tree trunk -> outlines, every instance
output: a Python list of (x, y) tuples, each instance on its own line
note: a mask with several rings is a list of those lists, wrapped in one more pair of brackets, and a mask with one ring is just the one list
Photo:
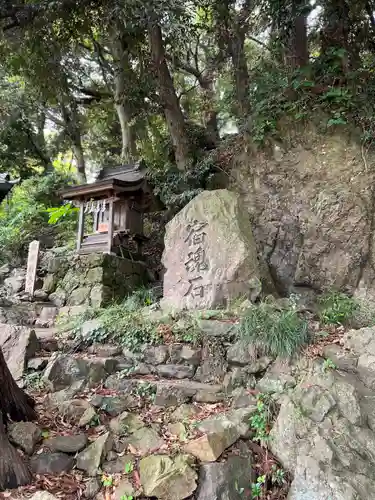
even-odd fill
[(249, 75), (245, 51), (245, 35), (240, 26), (231, 35), (229, 43), (229, 51), (233, 68), (233, 78), (237, 103), (235, 112), (240, 123), (250, 112), (249, 89)]
[(191, 162), (191, 158), (190, 141), (187, 132), (185, 122), (175, 90), (172, 78), (166, 61), (164, 45), (160, 26), (151, 22), (148, 29), (149, 43), (153, 63), (157, 79), (159, 92), (161, 101), (164, 108), (165, 117), (174, 148), (176, 163), (179, 170), (183, 171), (187, 169)]
[(12, 447), (7, 438), (6, 433), (6, 425), (9, 418), (14, 421), (31, 420), (35, 420), (37, 417), (34, 407), (34, 400), (25, 393), (15, 382), (8, 368), (0, 347), (0, 451), (0, 491), (5, 489), (12, 488), (27, 484), (31, 481), (31, 474), (18, 452)]
[(76, 161), (77, 175), (80, 183), (86, 183), (86, 174), (85, 167), (86, 169), (85, 158), (82, 143), (80, 125), (80, 118), (78, 113), (77, 104), (73, 96), (63, 96), (61, 100), (61, 110), (66, 132), (71, 141), (72, 149)]
[(219, 136), (218, 123), (218, 114), (215, 108), (214, 76), (210, 72), (203, 76), (199, 79), (199, 83), (202, 90), (203, 110), (203, 121), (206, 128), (208, 138), (214, 144), (218, 143), (220, 138)]
[(129, 52), (124, 35), (124, 27), (122, 22), (114, 18), (111, 28), (111, 49), (113, 60), (115, 65), (114, 78), (114, 105), (120, 123), (122, 143), (121, 150), (121, 161), (131, 163), (138, 159), (136, 140), (136, 135), (134, 131), (134, 127), (131, 123), (133, 116), (130, 103), (127, 94), (127, 88), (133, 76), (133, 71), (129, 59)]

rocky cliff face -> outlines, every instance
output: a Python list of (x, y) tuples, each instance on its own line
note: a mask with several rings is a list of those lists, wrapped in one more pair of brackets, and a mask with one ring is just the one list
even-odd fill
[(299, 292), (304, 287), (320, 291), (327, 288), (336, 287), (351, 292), (374, 295), (374, 282), (372, 244), (374, 236), (374, 157), (362, 148), (359, 140), (355, 137), (335, 134), (321, 136), (311, 125), (308, 129), (298, 132), (289, 129), (287, 142), (275, 145), (267, 152), (251, 152), (243, 142), (237, 143), (236, 152), (231, 161), (231, 186), (242, 193), (246, 201), (260, 255), (267, 263), (278, 290), (283, 293), (291, 293), (297, 287)]

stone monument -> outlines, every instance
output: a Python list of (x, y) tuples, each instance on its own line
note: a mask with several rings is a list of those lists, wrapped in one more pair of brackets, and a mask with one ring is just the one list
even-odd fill
[(223, 306), (240, 297), (245, 297), (255, 300), (261, 291), (260, 276), (256, 247), (248, 214), (239, 195), (224, 189), (220, 190), (202, 192), (187, 205), (166, 225), (165, 248), (162, 261), (165, 268), (164, 281), (164, 296), (161, 307), (176, 309), (206, 309)]
[(33, 295), (34, 293), (35, 284), (37, 269), (39, 258), (39, 248), (40, 244), (38, 240), (34, 240), (29, 244), (29, 248), (27, 265), (27, 269), (25, 286), (25, 290), (28, 294)]

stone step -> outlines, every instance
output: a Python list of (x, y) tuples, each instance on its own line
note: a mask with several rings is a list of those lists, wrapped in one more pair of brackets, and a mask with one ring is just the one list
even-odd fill
[(105, 388), (127, 393), (132, 392), (142, 395), (148, 392), (154, 395), (154, 404), (158, 406), (165, 406), (163, 407), (175, 406), (192, 401), (207, 403), (216, 403), (225, 400), (225, 393), (222, 386), (217, 384), (207, 384), (184, 379), (183, 380), (163, 379), (133, 378), (122, 378), (115, 374), (108, 377), (105, 383)]
[(59, 348), (59, 344), (57, 338), (57, 329), (53, 327), (46, 328), (33, 328), (37, 337), (39, 341), (41, 350), (51, 352), (56, 352)]

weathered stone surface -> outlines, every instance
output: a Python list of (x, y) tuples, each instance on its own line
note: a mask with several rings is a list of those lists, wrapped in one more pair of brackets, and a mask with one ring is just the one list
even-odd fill
[(196, 457), (203, 462), (211, 462), (216, 461), (225, 450), (227, 448), (238, 440), (241, 434), (237, 425), (227, 420), (217, 420), (215, 423), (203, 428), (202, 431), (208, 430), (208, 432), (202, 436), (189, 442), (184, 448), (185, 452)]
[(166, 362), (168, 358), (168, 348), (165, 346), (152, 346), (148, 348), (147, 348), (144, 353), (144, 358), (145, 362), (153, 365), (157, 365), (162, 364)]
[(189, 404), (182, 404), (171, 414), (170, 419), (171, 422), (182, 422), (187, 419), (189, 419), (193, 417), (198, 413), (198, 409), (193, 405)]
[(81, 287), (72, 291), (67, 301), (67, 305), (71, 306), (75, 306), (89, 303), (90, 292), (90, 288), (88, 287)]
[(87, 448), (83, 451), (77, 456), (77, 468), (86, 472), (90, 476), (95, 476), (98, 472), (101, 465), (107, 453), (112, 447), (112, 439), (108, 432), (99, 437)]
[(56, 475), (60, 474), (64, 472), (68, 472), (72, 469), (74, 465), (74, 461), (73, 457), (63, 453), (41, 453), (30, 458), (30, 467), (32, 471), (36, 474), (47, 474)]
[(30, 328), (8, 324), (0, 324), (0, 348), (1, 348), (9, 369), (14, 379), (19, 380), (22, 378), (27, 361), (34, 356), (39, 347), (39, 343), (34, 330), (30, 329)]
[(119, 346), (114, 345), (110, 344), (104, 344), (96, 343), (88, 347), (88, 352), (89, 354), (93, 354), (101, 358), (109, 358), (117, 356), (120, 356), (122, 353), (122, 348)]
[(109, 428), (113, 434), (120, 436), (131, 434), (145, 426), (143, 420), (136, 414), (126, 412), (122, 412), (118, 417), (112, 419), (109, 424)]
[(252, 471), (252, 462), (251, 458), (247, 458), (235, 456), (230, 456), (225, 462), (219, 463), (211, 463), (201, 465), (199, 473), (199, 486), (196, 495), (197, 500), (241, 500), (245, 497), (243, 492), (248, 490), (250, 485), (254, 480), (254, 474)]
[(98, 479), (99, 478), (91, 478), (86, 482), (84, 492), (84, 497), (90, 499), (95, 497), (100, 490), (101, 489), (101, 485)]
[(32, 422), (18, 422), (9, 426), (8, 434), (10, 441), (24, 451), (27, 455), (32, 455), (37, 444), (41, 441), (42, 437), (42, 433), (40, 429), (37, 425)]
[(170, 365), (159, 365), (157, 368), (157, 372), (159, 376), (167, 378), (181, 379), (188, 378), (192, 378), (194, 375), (196, 369), (192, 366), (178, 365), (174, 365), (168, 364)]
[(244, 295), (256, 299), (260, 292), (260, 275), (256, 248), (247, 214), (240, 198), (236, 193), (225, 190), (207, 191), (200, 194), (181, 210), (167, 226), (163, 262), (166, 271), (164, 275), (164, 293), (163, 306), (179, 309), (212, 308)]
[(27, 363), (27, 368), (31, 370), (40, 371), (44, 369), (47, 365), (48, 363), (48, 359), (46, 358), (36, 357), (38, 358), (31, 358)]
[(264, 393), (282, 393), (286, 390), (295, 386), (296, 385), (296, 381), (294, 377), (288, 374), (280, 373), (266, 373), (264, 377), (257, 382), (256, 388), (259, 392)]
[(126, 441), (133, 446), (139, 453), (140, 455), (144, 455), (152, 450), (155, 451), (164, 445), (164, 441), (158, 434), (154, 429), (144, 427), (134, 432)]
[(141, 483), (146, 496), (159, 498), (163, 500), (183, 500), (189, 497), (195, 491), (196, 487), (197, 474), (191, 466), (189, 457), (182, 455), (178, 455), (173, 458), (163, 455), (154, 455), (141, 459), (139, 468)]
[(200, 364), (201, 358), (201, 349), (197, 349), (192, 347), (188, 345), (183, 345), (180, 353), (180, 357), (182, 361), (187, 363), (188, 364), (196, 366)]
[(126, 395), (122, 396), (98, 396), (94, 397), (91, 401), (94, 407), (98, 408), (104, 411), (112, 417), (116, 417), (123, 413), (125, 410), (135, 407), (136, 403), (131, 395)]
[(75, 399), (71, 400), (67, 400), (60, 406), (60, 410), (64, 418), (71, 419), (76, 424), (88, 408), (92, 408), (92, 406), (87, 400), (83, 399)]
[(76, 453), (82, 450), (86, 447), (87, 443), (87, 436), (82, 433), (80, 434), (74, 435), (58, 436), (52, 437), (44, 441), (44, 445), (52, 451), (67, 453)]
[(55, 392), (49, 395), (47, 401), (50, 406), (58, 407), (60, 408), (65, 403), (73, 398), (78, 394), (84, 389), (86, 383), (84, 379), (76, 381), (71, 385), (65, 389)]
[(57, 497), (48, 492), (44, 491), (39, 491), (35, 493), (34, 494), (30, 499), (31, 500), (58, 500)]
[(89, 372), (89, 365), (85, 360), (67, 355), (54, 354), (52, 357), (44, 373), (43, 379), (50, 388), (54, 391), (58, 391), (63, 389), (75, 382), (79, 380), (84, 380)]
[[(375, 435), (368, 427), (374, 415), (375, 401), (371, 390), (367, 389), (355, 374), (328, 370), (322, 371), (322, 363), (312, 363), (300, 384), (283, 399), (280, 411), (271, 433), (270, 447), (286, 469), (293, 470), (294, 478), (288, 499), (297, 500), (311, 499), (320, 500), (330, 498), (334, 500), (350, 500), (372, 498), (375, 493), (374, 451)], [(372, 339), (369, 334), (366, 339)]]
[(202, 358), (201, 363), (196, 372), (195, 379), (205, 383), (218, 383), (222, 382), (227, 370), (227, 365), (225, 349), (223, 345), (216, 339), (206, 338), (203, 344), (202, 351)]
[(57, 288), (53, 293), (49, 295), (49, 299), (55, 306), (60, 308), (61, 307), (65, 305), (66, 301), (67, 295), (66, 291), (61, 288)]
[(124, 498), (135, 498), (136, 492), (132, 484), (127, 478), (121, 480), (117, 486), (115, 491), (113, 500), (124, 500)]

